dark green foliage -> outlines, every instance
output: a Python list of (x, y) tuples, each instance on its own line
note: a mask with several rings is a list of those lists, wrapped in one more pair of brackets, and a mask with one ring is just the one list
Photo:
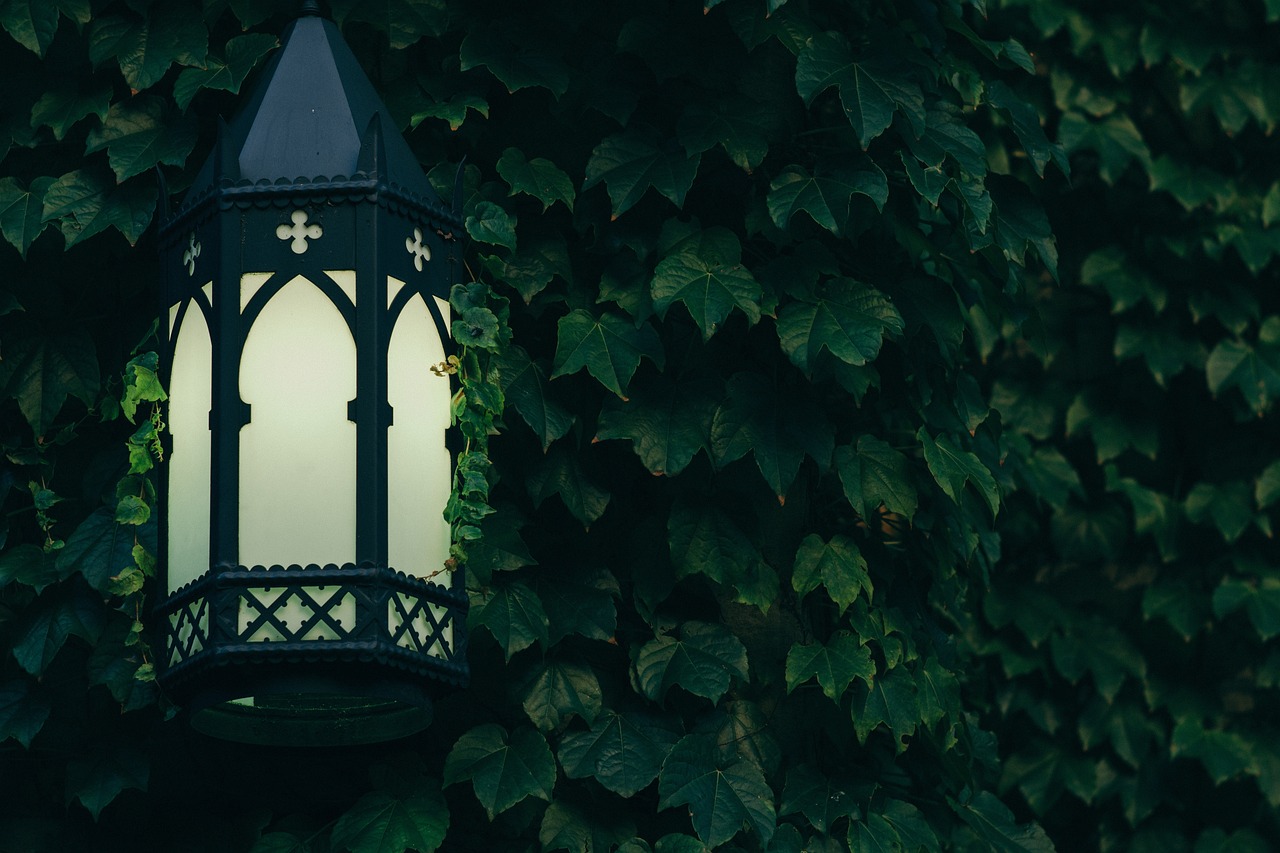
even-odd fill
[(0, 0), (0, 56), (9, 82), (0, 96), (0, 415), (6, 526), (0, 533), (0, 849), (314, 853), (460, 850), (797, 853), (815, 851), (1265, 850), (1279, 845), (1280, 580), (1272, 520), (1280, 501), (1280, 302), (1276, 298), (1280, 181), (1270, 135), (1280, 118), (1279, 3), (1131, 5), (1032, 0), (763, 0), (629, 4), (334, 0), (333, 13), (443, 195), (462, 160), (468, 279), (452, 293), (459, 387), (453, 411), (464, 443), (452, 502), (453, 567), (468, 572), (473, 687), (438, 701), (433, 726), (406, 743), (326, 754), (251, 751), (194, 735), (156, 688), (143, 617), (156, 572), (153, 468), (163, 453), (155, 349), (154, 169), (180, 192), (209, 152), (217, 121), (276, 45), (290, 1)]

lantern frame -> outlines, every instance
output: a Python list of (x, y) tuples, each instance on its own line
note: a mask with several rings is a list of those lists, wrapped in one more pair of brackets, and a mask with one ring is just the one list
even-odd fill
[[(355, 743), (389, 739), (419, 730), (430, 722), (430, 699), (444, 688), (466, 686), (466, 594), (461, 573), (442, 563), (425, 577), (390, 565), (388, 547), (390, 461), (388, 433), (396, 418), (388, 399), (389, 352), (397, 323), (420, 296), (446, 354), (451, 353), (448, 298), (461, 263), (463, 224), (457, 206), (447, 208), (431, 188), (403, 138), (382, 132), (389, 115), (332, 23), (304, 5), (239, 117), (220, 127), (213, 153), (180, 207), (168, 211), (162, 185), (159, 233), (162, 273), (161, 377), (169, 384), (178, 340), (188, 322), (203, 321), (210, 339), (209, 556), (207, 571), (164, 594), (152, 612), (158, 638), (157, 673), (161, 686), (190, 711), (193, 725), (211, 734), (258, 743)], [(271, 300), (300, 277), (316, 288), (339, 312), (355, 343), (355, 396), (348, 404), (346, 418), (355, 424), (355, 560), (336, 563), (245, 565), (240, 558), (242, 429), (253, 422), (252, 408), (241, 398), (241, 359), (255, 323)], [(165, 458), (158, 484), (160, 562), (170, 577), (170, 434), (165, 432)], [(458, 448), (455, 430), (448, 430), (448, 499)], [(316, 174), (317, 164), (352, 163), (349, 174)], [(307, 146), (284, 151), (301, 137), (288, 119), (307, 121)], [(322, 73), (310, 73), (314, 51)], [(437, 378), (449, 398), (449, 380)]]

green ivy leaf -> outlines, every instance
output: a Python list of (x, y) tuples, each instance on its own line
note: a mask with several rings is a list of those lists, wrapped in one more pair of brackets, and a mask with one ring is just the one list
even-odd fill
[(449, 810), (436, 784), (423, 781), (404, 796), (387, 790), (375, 790), (364, 795), (349, 809), (339, 817), (332, 830), (332, 842), (335, 848), (353, 853), (401, 853), (409, 849), (424, 853), (431, 853), (442, 846), (449, 824)]
[(474, 728), (462, 735), (454, 745), (446, 759), (443, 772), (443, 783), (447, 786), (470, 780), (477, 799), (491, 818), (529, 797), (534, 797), (550, 802), (556, 775), (555, 760), (543, 736), (533, 729), (526, 727), (517, 728), (509, 736), (505, 729), (495, 724), (486, 724)]
[(42, 676), (70, 636), (77, 636), (92, 644), (96, 643), (102, 630), (104, 615), (101, 603), (85, 591), (78, 589), (70, 592), (55, 592), (38, 599), (37, 603), (27, 608), (16, 633), (17, 638), (11, 649), (14, 658), (25, 671), (34, 676)]
[(875, 671), (870, 650), (847, 631), (836, 631), (827, 643), (799, 644), (792, 646), (787, 656), (785, 673), (788, 693), (792, 692), (796, 687), (816, 677), (825, 695), (837, 704), (854, 678), (861, 678), (871, 689)]
[(677, 124), (677, 135), (687, 154), (692, 158), (720, 144), (734, 164), (748, 173), (759, 167), (768, 151), (768, 128), (777, 119), (771, 114), (769, 105), (757, 103), (744, 96), (737, 96), (707, 104), (692, 104), (686, 107)]
[(587, 529), (604, 514), (610, 499), (611, 495), (588, 480), (573, 451), (561, 445), (557, 445), (542, 458), (530, 474), (527, 481), (528, 491), (536, 506), (540, 506), (549, 496), (558, 495), (568, 510)]
[(748, 677), (746, 650), (738, 638), (722, 625), (692, 621), (681, 625), (679, 638), (669, 634), (664, 634), (647, 643), (640, 649), (636, 664), (636, 672), (640, 686), (646, 696), (656, 702), (662, 702), (671, 686), (678, 686), (691, 693), (718, 702), (735, 678), (744, 682)]
[(468, 234), (479, 242), (505, 247), (514, 252), (516, 248), (516, 218), (498, 205), (487, 201), (481, 201), (475, 205), (473, 212), (466, 216), (465, 225)]
[(583, 309), (577, 309), (560, 319), (552, 379), (574, 373), (584, 368), (603, 385), (619, 397), (626, 397), (626, 387), (643, 357), (647, 357), (660, 368), (664, 361), (662, 345), (653, 327), (646, 323), (638, 328), (614, 313), (606, 313), (598, 318)]
[(874, 590), (867, 571), (867, 564), (856, 544), (850, 537), (838, 533), (826, 544), (815, 534), (810, 534), (800, 542), (793, 569), (792, 586), (799, 595), (803, 596), (821, 585), (825, 587), (829, 596), (837, 604), (841, 615), (858, 598), (860, 589), (870, 601)]
[(59, 572), (64, 576), (80, 573), (95, 590), (107, 594), (111, 578), (134, 564), (132, 551), (138, 532), (117, 521), (115, 512), (111, 508), (101, 507), (88, 516), (74, 531), (58, 555), (57, 564)]
[(43, 206), (45, 193), (53, 183), (53, 178), (43, 177), (33, 179), (27, 189), (23, 189), (15, 178), (0, 178), (0, 234), (19, 251), (21, 257), (25, 260), (27, 251), (36, 238), (45, 230), (47, 224), (43, 219)]
[(66, 801), (79, 800), (96, 821), (104, 808), (126, 789), (147, 790), (150, 772), (150, 764), (145, 753), (135, 747), (120, 745), (113, 747), (101, 747), (85, 758), (74, 759), (67, 763), (66, 788)]
[(625, 798), (633, 797), (657, 777), (663, 761), (682, 735), (667, 718), (631, 712), (621, 713), (606, 711), (588, 731), (565, 734), (557, 755), (568, 778), (594, 778), (605, 788)]
[(1069, 163), (1062, 146), (1049, 143), (1040, 122), (1040, 116), (1032, 105), (1018, 97), (1006, 83), (996, 79), (987, 88), (987, 100), (994, 107), (1008, 113), (1015, 131), (1037, 174), (1043, 178), (1045, 166), (1051, 159), (1066, 177), (1070, 175)]
[(0, 362), (0, 393), (15, 400), (37, 438), (45, 435), (62, 409), (67, 397), (72, 396), (89, 405), (93, 405), (100, 386), (99, 368), (93, 342), (87, 335), (64, 334), (6, 340), (5, 357)]
[(410, 127), (415, 128), (427, 118), (437, 118), (448, 122), (451, 130), (456, 131), (462, 127), (469, 111), (473, 111), (487, 119), (489, 115), (489, 103), (479, 95), (468, 93), (455, 93), (447, 100), (430, 104), (414, 113), (410, 120)]
[(469, 625), (486, 627), (502, 648), (506, 659), (537, 642), (544, 648), (548, 642), (548, 619), (540, 601), (534, 591), (520, 581), (506, 581), (494, 584), (484, 592), (474, 594), (468, 618)]
[[(7, 549), (0, 553), (0, 587), (15, 582), (31, 588), (38, 592), (70, 574), (59, 571), (53, 555), (35, 544), (21, 544)], [(58, 552), (60, 557), (66, 550)]]
[(50, 185), (45, 195), (42, 219), (47, 222), (57, 218), (68, 248), (110, 227), (116, 227), (131, 245), (137, 241), (150, 222), (154, 213), (157, 189), (154, 184), (135, 180), (114, 189), (114, 178), (91, 168), (65, 174)]
[(1210, 392), (1216, 395), (1225, 390), (1238, 389), (1251, 408), (1260, 415), (1265, 412), (1280, 393), (1280, 348), (1275, 340), (1260, 341), (1258, 346), (1253, 346), (1243, 341), (1235, 340), (1221, 340), (1210, 354), (1205, 366), (1206, 378)]
[(773, 795), (760, 769), (749, 761), (723, 758), (712, 739), (702, 735), (688, 735), (674, 746), (663, 765), (659, 778), (660, 809), (687, 804), (695, 833), (712, 849), (729, 841), (745, 827), (752, 828), (766, 846), (775, 831), (776, 817)]
[(966, 483), (971, 484), (985, 502), (994, 518), (999, 508), (999, 489), (989, 469), (971, 452), (958, 449), (944, 433), (935, 441), (924, 428), (917, 430), (917, 437), (923, 448), (926, 462), (935, 479), (949, 497), (956, 503), (960, 504), (960, 495)]
[(903, 319), (890, 300), (879, 291), (848, 278), (834, 278), (812, 293), (786, 305), (779, 314), (777, 328), (782, 348), (796, 365), (811, 376), (824, 349), (845, 363), (859, 366), (875, 359), (886, 336), (899, 336), (904, 330)]
[(497, 363), (504, 399), (513, 406), (538, 438), (544, 451), (555, 441), (566, 434), (574, 422), (574, 417), (557, 402), (550, 398), (547, 387), (547, 377), (542, 367), (530, 359), (526, 351), (518, 345), (513, 344), (502, 349), (497, 356)]
[(808, 106), (820, 94), (831, 86), (838, 87), (845, 113), (864, 150), (869, 146), (870, 142), (890, 126), (895, 109), (900, 109), (915, 124), (923, 123), (924, 101), (920, 89), (897, 71), (886, 67), (879, 57), (863, 57), (861, 61), (856, 59), (848, 40), (842, 33), (828, 32), (812, 38), (797, 58), (796, 71), (796, 89)]
[(996, 240), (1008, 259), (1018, 264), (1023, 264), (1027, 247), (1031, 246), (1054, 279), (1058, 278), (1056, 242), (1044, 210), (1023, 185), (1015, 183), (1001, 183), (992, 187), (991, 191), (995, 204)]
[(818, 832), (827, 834), (838, 820), (858, 814), (857, 795), (848, 781), (829, 778), (812, 764), (803, 764), (788, 770), (779, 815), (801, 813)]
[(654, 309), (663, 318), (668, 308), (677, 301), (682, 302), (703, 333), (704, 340), (710, 339), (735, 307), (747, 317), (749, 326), (760, 320), (763, 290), (751, 273), (741, 263), (740, 245), (735, 235), (724, 228), (709, 229), (706, 239), (689, 240), (657, 264), (651, 286)]
[(909, 520), (914, 516), (918, 501), (916, 490), (909, 477), (906, 457), (882, 440), (870, 435), (863, 435), (858, 438), (857, 445), (837, 448), (835, 452), (835, 463), (846, 497), (857, 513), (865, 520), (873, 519), (880, 506), (889, 512), (898, 514)]
[(594, 671), (587, 665), (549, 659), (542, 664), (537, 674), (523, 694), (523, 708), (530, 719), (543, 733), (562, 727), (574, 714), (590, 725), (602, 711), (602, 694), (600, 685)]
[(607, 824), (601, 823), (599, 819), (608, 819), (611, 815), (594, 809), (595, 819), (590, 818), (580, 809), (562, 801), (551, 803), (544, 813), (539, 832), (539, 839), (543, 853), (564, 849), (572, 853), (592, 853), (611, 850), (634, 835), (635, 824), (627, 821), (614, 821)]
[(984, 791), (962, 803), (948, 796), (947, 800), (954, 812), (971, 828), (993, 853), (1054, 853), (1055, 847), (1042, 828), (1033, 823), (1020, 825), (1015, 822), (1012, 812), (991, 793)]
[(449, 13), (443, 0), (340, 0), (334, 6), (335, 17), (344, 23), (348, 21), (362, 21), (370, 24), (388, 36), (390, 46), (395, 52), (411, 46), (427, 35), (440, 37), (445, 31)]
[(46, 0), (9, 0), (0, 5), (0, 26), (12, 36), (16, 41), (42, 58), (52, 42), (57, 29), (59, 18), (59, 10), (57, 4)]
[(668, 520), (668, 539), (671, 557), (677, 579), (699, 573), (738, 592), (738, 602), (753, 605), (766, 612), (777, 599), (778, 585), (776, 574), (764, 562), (760, 554), (745, 538), (743, 532), (722, 512), (708, 501), (678, 499), (672, 508)]
[(587, 571), (565, 572), (552, 577), (543, 577), (538, 584), (538, 592), (550, 621), (550, 643), (554, 645), (564, 638), (573, 634), (607, 642), (614, 642), (617, 625), (617, 612), (615, 601), (620, 595), (618, 580), (607, 570), (602, 569), (594, 572)]
[(274, 35), (258, 33), (238, 36), (229, 40), (226, 45), (225, 58), (210, 54), (203, 67), (184, 68), (174, 83), (174, 100), (180, 109), (185, 111), (197, 93), (202, 89), (220, 90), (237, 93), (248, 74), (267, 54), (280, 43)]
[(485, 66), (512, 94), (527, 87), (540, 87), (548, 89), (558, 98), (564, 94), (569, 84), (569, 70), (554, 47), (539, 44), (537, 34), (524, 29), (513, 38), (510, 34), (500, 33), (497, 27), (491, 25), (488, 29), (471, 28), (459, 47), (458, 57), (463, 71)]
[(53, 90), (43, 93), (32, 109), (30, 123), (33, 128), (50, 127), (55, 140), (61, 141), (72, 126), (90, 115), (96, 116), (100, 120), (105, 119), (111, 104), (111, 88), (105, 84), (86, 91)]
[(739, 372), (728, 381), (728, 398), (718, 409), (712, 425), (711, 443), (716, 462), (722, 465), (740, 458), (750, 451), (754, 456), (762, 476), (782, 502), (799, 469), (803, 456), (808, 455), (823, 469), (829, 464), (834, 444), (834, 427), (803, 389), (790, 385), (780, 385), (757, 373)]
[(50, 714), (52, 707), (41, 691), (32, 689), (30, 682), (24, 679), (13, 679), (0, 685), (0, 742), (14, 738), (25, 748), (29, 748), (34, 738), (43, 726)]
[(812, 174), (800, 166), (788, 166), (772, 180), (766, 202), (771, 219), (778, 228), (786, 229), (794, 216), (803, 209), (818, 224), (837, 236), (848, 227), (853, 194), (861, 194), (871, 199), (880, 211), (889, 197), (887, 178), (879, 167), (869, 161), (856, 165), (840, 164), (820, 169)]
[(1249, 744), (1237, 733), (1221, 729), (1205, 729), (1199, 720), (1188, 718), (1178, 723), (1173, 731), (1169, 749), (1172, 756), (1199, 759), (1216, 784), (1220, 784), (1245, 772), (1254, 763)]
[(629, 399), (608, 398), (598, 420), (596, 439), (630, 439), (634, 450), (647, 469), (655, 475), (676, 476), (686, 468), (699, 450), (710, 452), (710, 430), (720, 392), (719, 382), (711, 375), (700, 371), (681, 374), (674, 378), (665, 373), (636, 382)]
[(1258, 510), (1265, 510), (1280, 498), (1280, 459), (1277, 459), (1267, 466), (1255, 481), (1254, 496)]
[(634, 126), (624, 132), (604, 139), (594, 150), (586, 166), (584, 190), (604, 181), (612, 203), (612, 216), (616, 219), (636, 204), (651, 186), (678, 207), (683, 207), (685, 196), (693, 182), (700, 160), (700, 155), (688, 156), (672, 141), (668, 142), (651, 129)]
[(860, 688), (855, 694), (852, 707), (852, 717), (856, 734), (860, 742), (864, 742), (872, 730), (881, 725), (887, 727), (892, 734), (896, 751), (900, 753), (906, 749), (905, 739), (914, 733), (921, 719), (917, 697), (917, 686), (904, 666), (897, 666), (876, 678), (870, 688)]
[(562, 202), (572, 212), (575, 198), (573, 183), (565, 173), (549, 160), (542, 158), (527, 160), (522, 152), (515, 148), (507, 148), (496, 164), (497, 172), (510, 186), (510, 195), (522, 193), (532, 196), (543, 203), (545, 212), (557, 201)]
[(1212, 600), (1214, 615), (1219, 619), (1239, 609), (1245, 610), (1258, 633), (1265, 642), (1280, 634), (1280, 578), (1266, 577), (1256, 580), (1225, 577), (1214, 592)]
[(95, 18), (89, 32), (89, 57), (96, 68), (111, 57), (115, 59), (127, 83), (135, 93), (157, 84), (175, 62), (188, 66), (204, 66), (207, 54), (208, 34), (202, 16), (189, 14), (185, 8), (176, 4), (157, 4), (149, 8), (143, 19), (109, 15)]
[(1253, 499), (1252, 490), (1246, 481), (1237, 480), (1222, 484), (1196, 483), (1187, 495), (1184, 506), (1187, 518), (1195, 524), (1211, 520), (1227, 543), (1234, 543), (1254, 521)]
[(520, 535), (521, 523), (513, 514), (499, 511), (481, 521), (481, 536), (468, 546), (467, 572), (476, 573), (476, 580), (487, 586), (494, 572), (509, 571), (538, 564)]

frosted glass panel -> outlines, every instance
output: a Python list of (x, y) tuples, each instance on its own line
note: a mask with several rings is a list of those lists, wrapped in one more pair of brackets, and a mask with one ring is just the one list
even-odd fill
[[(421, 295), (410, 298), (395, 324), (388, 353), (388, 397), (393, 409), (393, 424), (388, 433), (389, 457), (388, 474), (389, 540), (389, 565), (411, 576), (430, 577), (441, 571), (449, 550), (449, 528), (442, 515), (451, 487), (451, 461), (444, 437), (449, 424), (450, 384), (448, 377), (434, 375), (429, 368), (446, 358), (431, 314)], [(392, 278), (389, 289), (399, 284)], [(434, 579), (445, 582), (443, 575)]]
[[(208, 571), (210, 563), (211, 434), (209, 428), (209, 414), (211, 402), (212, 346), (204, 315), (194, 303), (189, 303), (174, 350), (169, 387), (168, 424), (173, 443), (168, 463), (168, 591), (173, 592)], [(176, 321), (178, 304), (170, 308), (170, 326)]]
[(251, 405), (251, 422), (240, 431), (239, 560), (242, 565), (339, 564), (355, 561), (356, 495), (356, 426), (347, 419), (347, 402), (355, 397), (356, 345), (338, 309), (308, 280), (298, 275), (271, 298), (251, 328), (243, 350), (239, 377), (242, 398)]

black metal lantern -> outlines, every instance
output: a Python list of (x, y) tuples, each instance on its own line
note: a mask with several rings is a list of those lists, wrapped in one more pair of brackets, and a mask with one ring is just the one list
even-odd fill
[(220, 130), (215, 150), (177, 210), (162, 212), (160, 229), (164, 306), (162, 370), (170, 392), (166, 415), (171, 442), (160, 483), (161, 557), (167, 584), (154, 616), (162, 640), (156, 654), (161, 684), (191, 711), (194, 726), (209, 733), (253, 742), (366, 742), (409, 734), (427, 725), (433, 688), (466, 683), (463, 579), (448, 569), (449, 530), (442, 514), (452, 487), (452, 454), (447, 442), (451, 380), (430, 370), (450, 351), (448, 293), (461, 259), (459, 214), (443, 205), (336, 27), (307, 3), (240, 114)]

